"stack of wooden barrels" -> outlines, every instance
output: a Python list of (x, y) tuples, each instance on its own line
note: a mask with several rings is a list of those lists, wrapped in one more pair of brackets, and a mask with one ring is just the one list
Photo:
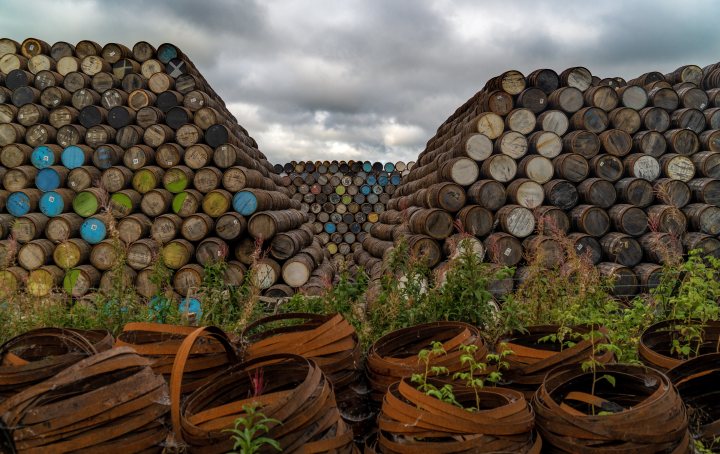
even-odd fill
[(527, 257), (538, 257), (545, 267), (561, 266), (567, 241), (594, 263), (603, 274), (615, 278), (614, 294), (627, 297), (656, 285), (662, 263), (695, 248), (717, 256), (720, 251), (720, 63), (704, 67), (685, 65), (670, 73), (649, 72), (629, 81), (617, 77), (600, 79), (583, 67), (570, 67), (559, 74), (549, 69), (539, 69), (526, 76), (517, 71), (508, 71), (489, 80), (483, 89), (455, 111), (438, 129), (419, 156), (416, 165), (397, 188), (355, 258), (375, 275), (382, 271), (382, 258), (402, 237), (407, 241), (412, 256), (424, 257), (430, 267), (444, 267), (460, 230), (477, 238), (477, 250), (488, 261), (503, 265), (518, 266), (516, 281), (522, 281)]
[(401, 182), (403, 176), (408, 174), (415, 162), (384, 163), (365, 161), (318, 161), (294, 162), (275, 165), (275, 171), (281, 174), (283, 182), (292, 194), (291, 198), (300, 202), (301, 211), (308, 214), (314, 233), (338, 266), (353, 266), (352, 254), (358, 248), (372, 227), (378, 220), (395, 189)]
[[(248, 266), (256, 266), (255, 281), (264, 291), (287, 294), (309, 282), (326, 282), (334, 269), (326, 263), (323, 247), (316, 241), (308, 218), (267, 159), (187, 56), (171, 43), (155, 47), (143, 41), (130, 48), (114, 42), (103, 46), (91, 41), (49, 43), (33, 38), (20, 42), (0, 38), (0, 209), (0, 256), (4, 289), (14, 289), (26, 282), (29, 293), (41, 296), (60, 286), (77, 298), (96, 288), (106, 291), (121, 274), (145, 298), (158, 293), (152, 269), (159, 258), (174, 272), (172, 286), (183, 297), (201, 285), (204, 265), (220, 258), (228, 262), (227, 282), (239, 285)], [(126, 261), (124, 268), (117, 266), (123, 255)], [(254, 254), (260, 244), (264, 254)]]

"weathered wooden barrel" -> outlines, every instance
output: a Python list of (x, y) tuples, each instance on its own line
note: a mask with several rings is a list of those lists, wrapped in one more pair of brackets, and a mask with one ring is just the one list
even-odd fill
[(610, 293), (614, 296), (621, 298), (630, 298), (639, 292), (637, 277), (632, 269), (617, 263), (602, 262), (597, 265), (598, 270), (600, 274), (611, 281)]
[(96, 268), (90, 265), (81, 265), (67, 271), (63, 279), (63, 288), (66, 293), (76, 298), (82, 297), (94, 289), (98, 287), (101, 279), (101, 274)]
[(720, 234), (720, 207), (701, 203), (695, 203), (684, 206), (682, 209), (693, 230), (712, 235), (716, 235)]
[(530, 209), (518, 205), (506, 205), (496, 212), (496, 217), (500, 228), (505, 232), (519, 238), (523, 238), (528, 236), (535, 230), (535, 219)]
[(91, 249), (90, 244), (80, 238), (71, 238), (62, 242), (55, 247), (52, 257), (55, 264), (62, 269), (67, 270), (74, 268), (87, 262), (89, 258)]
[(601, 208), (606, 209), (615, 204), (616, 198), (616, 192), (612, 182), (599, 178), (588, 178), (580, 183), (577, 188), (581, 201), (589, 205), (595, 205)]
[(489, 260), (494, 263), (509, 266), (517, 265), (523, 259), (523, 250), (521, 242), (514, 236), (510, 234), (502, 232), (491, 233), (484, 241), (484, 244)]
[(675, 237), (669, 233), (659, 232), (649, 232), (638, 238), (639, 242), (643, 248), (645, 260), (652, 263), (662, 264), (669, 263), (676, 263), (681, 259), (683, 251), (682, 244), (679, 237)]
[(139, 239), (149, 235), (152, 224), (149, 218), (144, 213), (133, 213), (119, 220), (117, 224), (119, 239), (126, 244), (130, 244)]
[(84, 220), (84, 219), (75, 213), (64, 213), (57, 216), (50, 218), (45, 229), (45, 236), (50, 240), (54, 242), (61, 242), (72, 238), (76, 238), (79, 236), (80, 228)]
[(65, 273), (58, 267), (54, 265), (44, 265), (32, 271), (28, 274), (26, 287), (29, 294), (36, 297), (43, 297), (49, 295), (52, 291), (60, 286)]
[(669, 205), (654, 205), (646, 208), (649, 225), (652, 231), (668, 233), (676, 235), (682, 235), (687, 229), (687, 220), (683, 212), (676, 207)]
[(624, 233), (616, 232), (611, 232), (601, 238), (600, 242), (605, 259), (628, 267), (632, 267), (638, 264), (642, 261), (643, 253), (641, 246), (633, 237)]
[(22, 245), (19, 249), (17, 255), (17, 261), (20, 266), (29, 271), (37, 269), (44, 265), (50, 264), (52, 260), (53, 254), (55, 247), (51, 241), (46, 239), (34, 239)]
[[(487, 235), (492, 230), (494, 218), (491, 211), (478, 205), (467, 205), (457, 213), (456, 218), (459, 222), (464, 232), (474, 236), (481, 237)], [(374, 224), (376, 226), (382, 224)]]
[(28, 242), (32, 240), (41, 238), (45, 229), (49, 218), (44, 214), (35, 212), (26, 214), (15, 219), (14, 223), (12, 224), (11, 231), (13, 238), (21, 243)]

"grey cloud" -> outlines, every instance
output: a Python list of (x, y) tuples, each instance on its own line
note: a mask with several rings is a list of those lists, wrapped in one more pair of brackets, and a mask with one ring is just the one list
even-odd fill
[[(340, 158), (359, 155), (379, 160), (413, 159), (441, 123), (461, 104), (483, 86), (487, 79), (511, 68), (527, 73), (542, 66), (560, 71), (574, 65), (586, 66), (599, 76), (633, 77), (650, 70), (670, 71), (685, 63), (705, 65), (720, 60), (720, 42), (715, 24), (720, 8), (713, 0), (684, 1), (579, 1), (375, 0), (306, 0), (263, 2), (249, 0), (223, 1), (162, 0), (150, 3), (133, 0), (122, 2), (91, 0), (62, 3), (67, 6), (59, 12), (58, 2), (5, 0), (0, 7), (0, 26), (19, 41), (30, 35), (52, 40), (94, 39), (99, 42), (116, 41), (131, 45), (134, 41), (173, 42), (183, 49), (256, 139), (268, 157), (276, 162), (288, 159), (320, 159), (334, 153)], [(73, 16), (76, 10), (90, 15), (81, 20)], [(53, 10), (54, 18), (42, 13)]]

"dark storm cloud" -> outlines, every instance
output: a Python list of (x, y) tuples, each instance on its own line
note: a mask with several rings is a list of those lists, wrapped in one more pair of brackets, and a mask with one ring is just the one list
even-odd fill
[(195, 1), (189, 0), (129, 1), (67, 0), (5, 1), (0, 4), (0, 27), (17, 40), (36, 35), (49, 41), (91, 39), (101, 42), (116, 41), (130, 44), (139, 40), (177, 43), (191, 58), (273, 162), (289, 159), (361, 158), (387, 160), (413, 159), (446, 117), (483, 86), (487, 79), (511, 68), (528, 72), (542, 66), (560, 71), (569, 66), (584, 65), (600, 76), (634, 77), (651, 69), (668, 72), (687, 62), (704, 65), (720, 60), (720, 41), (715, 23), (720, 7), (715, 1), (585, 1), (369, 0), (339, 1), (327, 0), (264, 1), (240, 0)]

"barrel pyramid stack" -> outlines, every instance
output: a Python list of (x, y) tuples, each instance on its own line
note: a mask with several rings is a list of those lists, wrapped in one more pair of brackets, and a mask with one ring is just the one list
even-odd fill
[(398, 187), (355, 257), (376, 279), (382, 272), (382, 260), (402, 237), (406, 240), (412, 254), (424, 258), (430, 267), (444, 268), (460, 230), (477, 237), (476, 250), (490, 262), (518, 267), (515, 282), (521, 281), (527, 257), (541, 255), (544, 266), (560, 266), (565, 254), (557, 234), (562, 232), (580, 253), (587, 253), (602, 273), (615, 278), (614, 294), (628, 297), (657, 284), (661, 264), (668, 258), (695, 249), (720, 256), (720, 63), (701, 68), (690, 64), (667, 74), (652, 71), (632, 80), (594, 77), (585, 67), (572, 67), (559, 74), (549, 69), (539, 69), (526, 76), (511, 70), (489, 80), (483, 89), (456, 110), (437, 130), (417, 159), (417, 163)]
[(293, 193), (291, 197), (301, 203), (300, 209), (308, 215), (314, 231), (321, 243), (330, 254), (337, 269), (346, 269), (352, 273), (356, 270), (353, 255), (354, 251), (361, 247), (362, 242), (385, 208), (396, 188), (414, 165), (413, 161), (407, 162), (385, 163), (365, 161), (316, 161), (294, 162), (274, 165), (276, 172), (281, 174), (284, 185)]
[[(130, 48), (114, 42), (103, 46), (91, 41), (52, 44), (32, 38), (19, 43), (9, 39), (0, 39), (0, 209), (0, 253), (3, 282), (10, 288), (25, 285), (31, 294), (43, 295), (60, 286), (76, 298), (96, 288), (109, 288), (118, 254), (117, 237), (128, 256), (125, 274), (141, 295), (149, 298), (158, 291), (152, 281), (152, 267), (159, 257), (174, 273), (172, 287), (184, 297), (202, 282), (203, 265), (221, 256), (228, 261), (227, 282), (239, 283), (252, 262), (257, 268), (254, 278), (265, 292), (286, 294), (305, 285), (318, 289), (332, 279), (333, 268), (299, 206), (247, 131), (238, 122), (186, 55), (171, 43), (155, 47), (143, 41)], [(253, 262), (253, 255), (261, 241), (263, 254)]]

